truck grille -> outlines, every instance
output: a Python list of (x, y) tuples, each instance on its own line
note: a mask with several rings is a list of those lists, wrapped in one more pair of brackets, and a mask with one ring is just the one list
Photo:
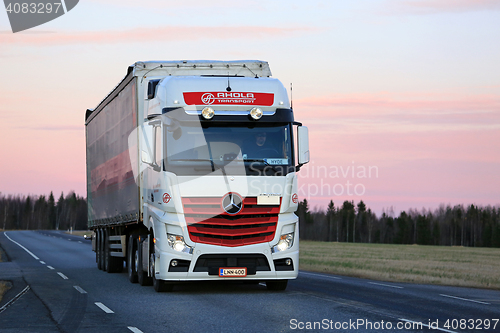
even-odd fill
[(248, 197), (243, 199), (243, 208), (236, 214), (232, 215), (225, 212), (221, 206), (222, 198), (204, 197), (191, 197), (182, 199), (189, 234), (192, 241), (200, 243), (232, 247), (268, 242), (274, 238), (280, 209), (280, 205), (257, 205), (257, 197)]

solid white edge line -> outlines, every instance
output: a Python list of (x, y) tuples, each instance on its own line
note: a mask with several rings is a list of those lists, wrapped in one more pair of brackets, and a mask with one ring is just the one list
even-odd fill
[(114, 311), (113, 311), (103, 304), (104, 303), (99, 302), (95, 302), (95, 306), (96, 305), (104, 311), (104, 312), (109, 313), (114, 313)]
[(87, 292), (85, 290), (78, 286), (74, 286), (74, 288), (82, 294), (86, 294)]
[(12, 299), (3, 306), (0, 309), (0, 313), (1, 313), (5, 310), (11, 305), (18, 299), (22, 296), (27, 292), (30, 290), (30, 286), (28, 285), (18, 294)]
[(430, 329), (443, 331), (444, 332), (453, 333), (457, 333), (457, 332), (449, 330), (447, 330), (443, 328), (436, 327), (432, 327), (428, 325), (424, 324), (421, 322), (417, 322), (402, 318), (399, 318), (398, 320), (412, 323), (424, 326)]
[(372, 282), (367, 282), (370, 284), (381, 286), (389, 287), (394, 288), (400, 289), (404, 289), (404, 287), (391, 285), (378, 283)]
[(309, 272), (299, 271), (299, 275), (302, 274), (310, 275), (324, 278), (338, 279), (338, 280), (342, 279), (342, 278), (334, 276), (324, 275), (311, 273)]
[(481, 304), (490, 305), (490, 303), (488, 303), (480, 301), (473, 300), (459, 297), (453, 296), (442, 294), (440, 294), (440, 296), (445, 297), (461, 300), (466, 301), (473, 302)]
[(13, 240), (8, 236), (6, 232), (4, 232), (4, 234), (10, 241), (14, 243), (20, 247), (33, 257), (34, 259), (39, 260), (40, 260), (39, 258), (25, 247), (19, 243)]
[(55, 269), (51, 266), (47, 265), (47, 269), (48, 268), (52, 270), (53, 270)]
[(62, 273), (61, 272), (57, 272), (58, 275), (62, 277), (61, 278), (65, 279), (65, 280), (69, 278)]
[(135, 333), (143, 333), (142, 331), (135, 327), (128, 326), (127, 328), (131, 331)]
[(62, 6), (64, 11), (64, 13), (68, 13), (67, 12), (65, 1), (61, 1)]

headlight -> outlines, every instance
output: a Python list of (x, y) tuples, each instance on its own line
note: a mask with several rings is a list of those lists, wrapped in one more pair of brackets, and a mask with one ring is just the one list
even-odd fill
[(214, 116), (214, 110), (210, 107), (205, 107), (204, 109), (203, 107), (202, 113), (201, 111), (203, 117), (208, 120), (213, 118)]
[(173, 250), (190, 254), (192, 254), (193, 250), (193, 248), (189, 247), (185, 242), (183, 237), (177, 235), (167, 234), (168, 244)]
[(294, 236), (294, 232), (282, 235), (281, 235), (280, 239), (276, 245), (271, 249), (272, 253), (274, 253), (284, 251), (292, 247), (293, 243)]
[(263, 111), (259, 108), (253, 108), (250, 112), (250, 114), (253, 119), (258, 120), (262, 117), (263, 113)]

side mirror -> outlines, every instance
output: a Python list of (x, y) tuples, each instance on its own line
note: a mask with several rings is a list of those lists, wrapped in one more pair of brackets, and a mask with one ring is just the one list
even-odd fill
[(158, 85), (161, 80), (160, 79), (156, 79), (154, 80), (150, 80), (148, 83), (147, 99), (151, 99), (155, 98), (156, 90), (157, 85)]
[(297, 132), (298, 154), (298, 160), (299, 166), (300, 166), (309, 162), (310, 161), (309, 142), (308, 132), (308, 128), (304, 126), (300, 126), (297, 128)]

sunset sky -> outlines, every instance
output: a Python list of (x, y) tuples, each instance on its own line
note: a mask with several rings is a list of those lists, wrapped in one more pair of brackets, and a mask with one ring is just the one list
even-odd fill
[(435, 208), (442, 204), (500, 205), (500, 0), (406, 0), (310, 1), (280, 0), (267, 1), (193, 0), (83, 0), (69, 13), (38, 27), (13, 35), (5, 9), (0, 9), (0, 59), (2, 75), (0, 82), (0, 190), (2, 194), (47, 194), (52, 190), (57, 197), (72, 190), (86, 196), (84, 115), (87, 108), (93, 108), (124, 77), (128, 65), (145, 60), (213, 59), (218, 60), (256, 59), (269, 61), (274, 76), (282, 81), (287, 88), (293, 82), (293, 102), (296, 118), (309, 127), (312, 162), (300, 171), (301, 198), (307, 197), (313, 207), (325, 207), (331, 198), (338, 207), (345, 200), (363, 201), (378, 214), (392, 206), (396, 213), (411, 208)]

